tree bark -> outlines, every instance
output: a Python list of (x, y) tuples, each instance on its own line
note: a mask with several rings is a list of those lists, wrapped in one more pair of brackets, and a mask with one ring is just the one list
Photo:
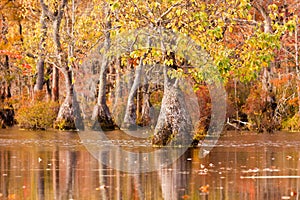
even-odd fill
[(59, 71), (57, 67), (53, 66), (52, 79), (52, 97), (51, 97), (53, 102), (57, 102), (59, 99)]
[(142, 96), (143, 100), (141, 114), (140, 119), (138, 119), (138, 124), (142, 126), (147, 126), (151, 124), (151, 120), (150, 109), (152, 105), (151, 106), (150, 97), (150, 84), (148, 82), (147, 74), (146, 76), (145, 74), (144, 83), (142, 90), (143, 95)]
[(119, 58), (117, 58), (116, 61), (116, 74), (115, 91), (113, 107), (113, 113), (115, 113), (117, 107), (120, 102), (119, 102), (121, 98), (122, 94), (122, 90), (121, 77), (120, 70), (121, 72), (121, 66), (120, 68), (121, 63), (121, 59)]
[[(11, 89), (10, 72), (9, 57), (10, 56), (6, 55), (4, 57), (4, 64), (5, 76), (10, 78), (6, 78), (5, 81), (5, 87), (4, 98), (10, 98), (11, 96)], [(5, 18), (1, 13), (0, 18), (2, 22), (2, 26), (1, 31), (2, 38), (0, 39), (3, 39), (5, 45), (7, 45), (8, 41), (7, 37), (9, 26), (8, 28), (8, 23), (6, 18)]]
[[(11, 76), (9, 60), (9, 56), (5, 54), (4, 59), (4, 68), (5, 72), (4, 73), (6, 78), (3, 80), (5, 80), (5, 84), (3, 88), (1, 88), (0, 95), (0, 103), (4, 101), (6, 99), (8, 99), (12, 97), (11, 92)], [(0, 108), (0, 128), (5, 128), (8, 126), (12, 126), (15, 122), (14, 118), (15, 114), (13, 107), (11, 104), (6, 105), (10, 108)], [(8, 31), (8, 24), (5, 17), (2, 15), (0, 15), (2, 22), (2, 27), (1, 31), (2, 39), (4, 40), (4, 44), (8, 43), (7, 37)]]
[(172, 79), (168, 77), (168, 70), (167, 66), (164, 66), (164, 93), (162, 101), (161, 108), (157, 124), (154, 131), (154, 135), (152, 139), (152, 144), (157, 145), (165, 145), (169, 144), (174, 145), (180, 144), (181, 145), (189, 145), (192, 140), (192, 136), (191, 133), (193, 129), (192, 125), (192, 121), (185, 104), (185, 100), (183, 94), (181, 90), (178, 86), (179, 79)]
[(92, 118), (95, 122), (92, 128), (95, 130), (111, 130), (115, 128), (114, 122), (113, 122), (110, 111), (106, 103), (106, 79), (109, 62), (109, 58), (107, 54), (105, 54), (109, 51), (111, 41), (110, 34), (111, 25), (110, 14), (109, 6), (107, 4), (105, 8), (106, 20), (106, 29), (105, 34), (104, 49), (104, 53), (102, 56), (102, 61), (100, 70), (98, 94), (97, 103), (94, 108)]
[(74, 98), (74, 90), (72, 82), (72, 73), (69, 69), (63, 68), (61, 69), (64, 75), (65, 79), (66, 92), (66, 96), (61, 106), (60, 107), (56, 121), (56, 128), (67, 130), (72, 130), (76, 129), (75, 119), (75, 115), (73, 102)]
[(41, 27), (41, 36), (39, 46), (39, 55), (37, 65), (37, 78), (36, 83), (34, 87), (34, 91), (40, 91), (43, 89), (44, 79), (44, 75), (45, 57), (44, 59), (45, 53), (45, 47), (46, 43), (45, 42), (47, 34), (47, 30), (46, 17), (47, 17), (44, 10), (42, 10), (42, 14), (40, 19)]
[(56, 50), (56, 55), (59, 66), (59, 68), (62, 72), (65, 78), (66, 96), (63, 103), (60, 107), (57, 118), (55, 124), (55, 128), (67, 130), (73, 130), (77, 129), (76, 122), (81, 121), (81, 118), (78, 104), (75, 97), (73, 81), (72, 72), (72, 68), (68, 64), (68, 55), (63, 51), (61, 43), (60, 34), (61, 22), (64, 14), (64, 10), (67, 5), (67, 0), (62, 0), (61, 4), (57, 7), (55, 12), (50, 12), (49, 7), (45, 4), (44, 0), (40, 0), (41, 7), (46, 16), (52, 21), (53, 25), (53, 39)]
[(51, 97), (52, 101), (56, 102), (57, 101), (59, 100), (59, 72), (57, 67), (53, 66), (52, 69), (53, 67), (52, 76), (52, 80), (51, 93)]
[(143, 57), (142, 59), (141, 57), (140, 62), (136, 69), (135, 73), (135, 77), (131, 88), (129, 94), (126, 108), (124, 120), (122, 126), (123, 129), (136, 129), (136, 124), (137, 116), (136, 111), (137, 113), (137, 108), (136, 104), (134, 100), (137, 95), (137, 91), (140, 84), (141, 77), (143, 68)]
[[(262, 112), (262, 120), (259, 128), (258, 129), (259, 133), (264, 131), (269, 132), (273, 132), (275, 128), (276, 130), (277, 123), (274, 119), (275, 110), (277, 106), (276, 102), (276, 98), (274, 92), (273, 85), (271, 81), (273, 75), (272, 70), (274, 68), (274, 64), (272, 61), (268, 66), (263, 68), (262, 81), (262, 88), (264, 92), (262, 95), (264, 99), (264, 108)], [(273, 32), (271, 24), (272, 22), (270, 17), (266, 10), (263, 7), (263, 6), (258, 3), (256, 5), (255, 3), (255, 8), (259, 11), (264, 19), (264, 32), (267, 33), (271, 33)]]
[[(295, 59), (297, 79), (296, 78), (297, 84), (297, 88), (298, 104), (298, 113), (297, 113), (300, 117), (300, 71), (299, 58), (299, 54), (298, 50), (299, 52), (298, 39), (298, 26), (295, 26)], [(296, 19), (296, 24), (298, 24), (299, 20), (298, 21), (298, 16)]]

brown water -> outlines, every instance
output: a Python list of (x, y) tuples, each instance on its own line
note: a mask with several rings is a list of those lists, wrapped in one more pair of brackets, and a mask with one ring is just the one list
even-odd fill
[[(230, 200), (237, 199), (268, 199), (272, 200), (287, 199), (298, 199), (300, 190), (300, 133), (278, 133), (274, 135), (242, 135), (236, 134), (220, 137), (216, 147), (203, 159), (199, 159), (199, 148), (188, 149), (177, 161), (156, 171), (132, 174), (120, 171), (105, 165), (89, 153), (77, 133), (63, 132), (44, 132), (22, 131), (14, 129), (0, 131), (0, 199), (124, 199), (217, 199), (226, 199)], [(119, 136), (118, 131), (108, 133), (111, 139), (122, 148), (134, 151), (155, 151), (155, 149), (148, 147), (149, 143), (142, 141), (134, 142), (131, 138)], [(98, 156), (113, 160), (121, 165), (124, 160), (114, 152), (114, 148), (97, 141), (88, 141), (107, 148), (99, 148)]]

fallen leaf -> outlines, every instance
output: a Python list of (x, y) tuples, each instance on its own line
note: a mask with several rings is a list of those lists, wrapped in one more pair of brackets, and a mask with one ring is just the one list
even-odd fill
[(202, 186), (198, 189), (203, 193), (209, 193), (209, 185), (208, 184), (206, 185)]

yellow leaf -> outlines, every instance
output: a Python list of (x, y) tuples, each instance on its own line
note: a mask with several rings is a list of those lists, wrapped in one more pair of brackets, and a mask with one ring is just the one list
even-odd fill
[(268, 65), (268, 63), (266, 62), (262, 62), (262, 66), (265, 67), (269, 66)]
[(252, 15), (250, 14), (248, 14), (247, 19), (249, 21), (253, 20), (252, 19)]

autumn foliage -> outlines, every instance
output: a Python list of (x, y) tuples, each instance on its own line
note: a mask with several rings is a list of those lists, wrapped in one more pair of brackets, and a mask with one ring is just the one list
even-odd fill
[[(76, 95), (75, 89), (83, 94), (78, 99), (97, 102), (88, 95), (88, 91), (80, 91), (82, 85), (92, 82), (97, 89), (102, 58), (104, 38), (108, 33), (111, 40), (124, 33), (149, 26), (155, 29), (162, 28), (188, 37), (210, 56), (213, 64), (217, 67), (227, 92), (227, 125), (233, 129), (271, 132), (282, 129), (298, 130), (300, 107), (299, 20), (299, 3), (291, 0), (265, 1), (252, 1), (248, 0), (234, 1), (199, 0), (183, 1), (131, 1), (119, 0), (108, 3), (104, 1), (51, 1), (26, 1), (17, 0), (0, 2), (0, 82), (2, 97), (1, 103), (11, 102), (10, 109), (16, 111), (16, 119), (21, 127), (40, 129), (51, 127), (56, 118), (58, 105), (73, 113), (71, 98)], [(151, 66), (156, 64), (177, 65), (176, 69), (178, 73), (193, 81), (195, 92), (199, 100), (200, 114), (197, 133), (202, 136), (207, 131), (210, 121), (211, 101), (203, 73), (183, 68), (194, 65), (176, 54), (173, 59), (163, 55), (170, 52), (152, 49), (143, 62)], [(123, 55), (111, 55), (105, 79), (107, 83), (104, 93), (110, 108), (116, 117), (115, 122), (121, 125), (123, 118), (125, 105), (117, 105), (113, 104), (117, 89), (117, 82), (136, 69), (144, 52), (128, 48)], [(163, 87), (158, 90), (150, 92), (150, 102), (155, 111), (155, 118), (159, 112), (163, 91)], [(129, 91), (135, 75), (122, 83)], [(139, 98), (135, 97), (134, 102), (142, 106), (143, 93)], [(143, 124), (145, 120), (138, 118), (136, 123)], [(44, 97), (39, 99), (38, 92), (44, 92)], [(92, 74), (86, 74), (87, 69), (91, 69)], [(141, 107), (136, 114), (140, 117)], [(65, 97), (69, 100), (63, 103)], [(121, 60), (117, 65), (116, 60)]]

